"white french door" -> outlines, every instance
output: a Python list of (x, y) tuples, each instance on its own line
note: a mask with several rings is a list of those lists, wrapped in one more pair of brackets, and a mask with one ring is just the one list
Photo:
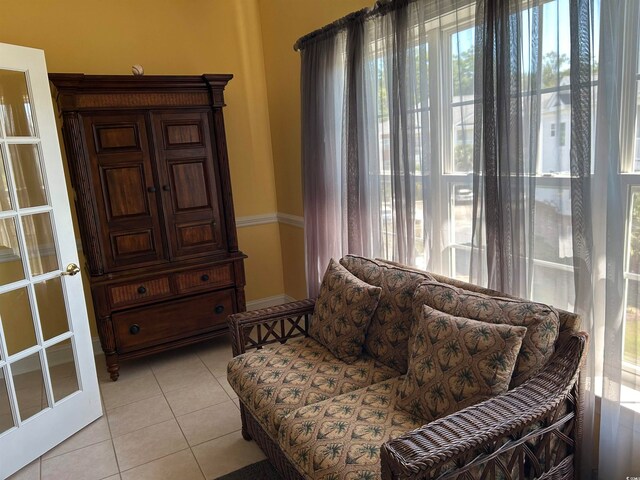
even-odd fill
[(0, 478), (7, 477), (102, 415), (102, 411), (81, 278), (74, 234), (43, 50), (0, 44)]

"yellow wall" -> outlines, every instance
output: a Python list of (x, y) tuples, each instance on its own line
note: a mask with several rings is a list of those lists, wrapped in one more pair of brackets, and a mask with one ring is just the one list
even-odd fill
[(299, 227), (286, 224), (280, 224), (280, 234), (283, 256), (284, 287), (286, 294), (295, 299), (303, 299), (307, 297), (305, 270), (304, 243), (304, 230)]
[[(262, 25), (262, 34), (269, 106), (269, 112), (277, 197), (278, 211), (299, 216), (303, 215), (301, 172), (300, 86), (300, 53), (293, 50), (293, 45), (298, 38), (347, 14), (374, 4), (374, 0), (259, 0)], [(306, 294), (303, 233), (302, 229), (282, 224), (280, 229), (282, 246), (285, 292), (295, 298), (304, 298)]]
[[(0, 17), (0, 42), (29, 46), (44, 49), (49, 72), (80, 72), (90, 74), (129, 74), (132, 64), (143, 64), (146, 74), (234, 73), (234, 78), (227, 87), (225, 117), (236, 217), (282, 212), (302, 216), (299, 71), (301, 56), (292, 47), (297, 38), (350, 12), (373, 4), (373, 0), (148, 0), (106, 2), (97, 0), (22, 0), (3, 3), (3, 13)], [(246, 263), (248, 301), (287, 293), (296, 299), (306, 296), (303, 230), (295, 226), (276, 223), (238, 228), (240, 247), (249, 257)], [(96, 336), (92, 306), (88, 304), (93, 332)]]
[[(0, 19), (0, 42), (44, 49), (49, 72), (79, 72), (91, 74), (130, 74), (132, 64), (143, 64), (146, 74), (179, 74), (230, 73), (234, 75), (225, 92), (225, 120), (236, 215), (240, 217), (274, 212), (278, 209), (274, 176), (259, 8), (256, 0), (137, 0), (133, 1), (67, 0), (56, 2), (48, 0), (22, 0), (3, 3)], [(284, 290), (279, 231), (275, 225), (239, 228), (240, 247), (249, 257), (246, 263), (248, 300), (283, 294)]]

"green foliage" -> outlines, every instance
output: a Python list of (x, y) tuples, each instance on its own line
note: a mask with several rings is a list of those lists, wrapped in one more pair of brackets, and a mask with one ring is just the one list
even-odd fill
[[(453, 93), (454, 96), (474, 95), (474, 70), (475, 66), (474, 53), (474, 48), (472, 47), (458, 54), (454, 54), (452, 59)], [(543, 55), (541, 77), (543, 88), (549, 88), (559, 85), (561, 80), (569, 75), (570, 67), (570, 60), (568, 55), (550, 51)], [(594, 72), (597, 72), (597, 65), (594, 65)]]
[(453, 96), (473, 95), (474, 91), (474, 48), (472, 47), (458, 54), (454, 54), (452, 60), (453, 92)]
[(570, 58), (565, 54), (558, 55), (557, 52), (550, 51), (545, 54), (544, 53), (542, 65), (542, 87), (545, 88), (553, 87), (559, 85), (563, 77), (569, 76), (570, 64)]
[(455, 167), (455, 171), (462, 172), (467, 172), (472, 170), (473, 164), (473, 144), (460, 144), (455, 146), (454, 151)]

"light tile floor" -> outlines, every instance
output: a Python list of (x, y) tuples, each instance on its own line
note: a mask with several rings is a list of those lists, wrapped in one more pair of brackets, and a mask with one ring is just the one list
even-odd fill
[(62, 480), (67, 479), (80, 480), (213, 479), (247, 465), (266, 458), (255, 443), (243, 440), (240, 433), (241, 425), (237, 396), (226, 381), (226, 366), (232, 355), (228, 338), (219, 338), (205, 343), (122, 364), (120, 377), (117, 382), (110, 382), (102, 355), (95, 357), (105, 415), (12, 476), (10, 480)]

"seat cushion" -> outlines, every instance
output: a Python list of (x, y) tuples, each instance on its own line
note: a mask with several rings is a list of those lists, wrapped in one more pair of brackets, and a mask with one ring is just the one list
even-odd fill
[(382, 288), (380, 300), (371, 320), (365, 342), (365, 350), (384, 364), (402, 373), (406, 373), (408, 364), (408, 340), (414, 315), (412, 307), (413, 296), (417, 286), (425, 280), (434, 280), (429, 274), (413, 270), (386, 264), (366, 258), (353, 255), (347, 255), (339, 261), (346, 269), (366, 283)]
[(510, 325), (527, 327), (527, 332), (523, 340), (510, 385), (510, 389), (520, 385), (530, 378), (544, 366), (553, 353), (559, 330), (558, 312), (548, 305), (520, 299), (487, 296), (481, 293), (473, 292), (438, 282), (425, 282), (416, 289), (414, 307), (418, 312), (425, 304), (438, 310), (452, 315), (496, 324), (500, 323)]
[(228, 381), (246, 407), (266, 431), (275, 440), (282, 419), (291, 412), (303, 406), (311, 404), (391, 378), (399, 376), (398, 372), (381, 364), (365, 353), (351, 365), (338, 359), (327, 349), (312, 338), (302, 338), (243, 354), (232, 359), (228, 365)]
[(305, 478), (323, 480), (337, 479), (352, 480), (368, 479), (381, 479), (380, 448), (386, 442), (423, 425), (424, 421), (396, 408), (396, 390), (403, 377), (398, 377), (383, 382), (304, 407), (300, 408), (283, 420), (278, 439), (280, 447), (287, 456)]
[(361, 355), (366, 333), (372, 316), (379, 302), (381, 288), (367, 284), (355, 276), (333, 259), (331, 258), (322, 282), (319, 296), (315, 304), (314, 312), (309, 329), (309, 334), (329, 350), (338, 358), (350, 364), (354, 362)]
[(526, 328), (502, 324), (494, 324), (453, 316), (424, 305), (421, 318), (411, 328), (409, 371), (398, 389), (398, 407), (429, 422), (503, 393), (507, 391)]

